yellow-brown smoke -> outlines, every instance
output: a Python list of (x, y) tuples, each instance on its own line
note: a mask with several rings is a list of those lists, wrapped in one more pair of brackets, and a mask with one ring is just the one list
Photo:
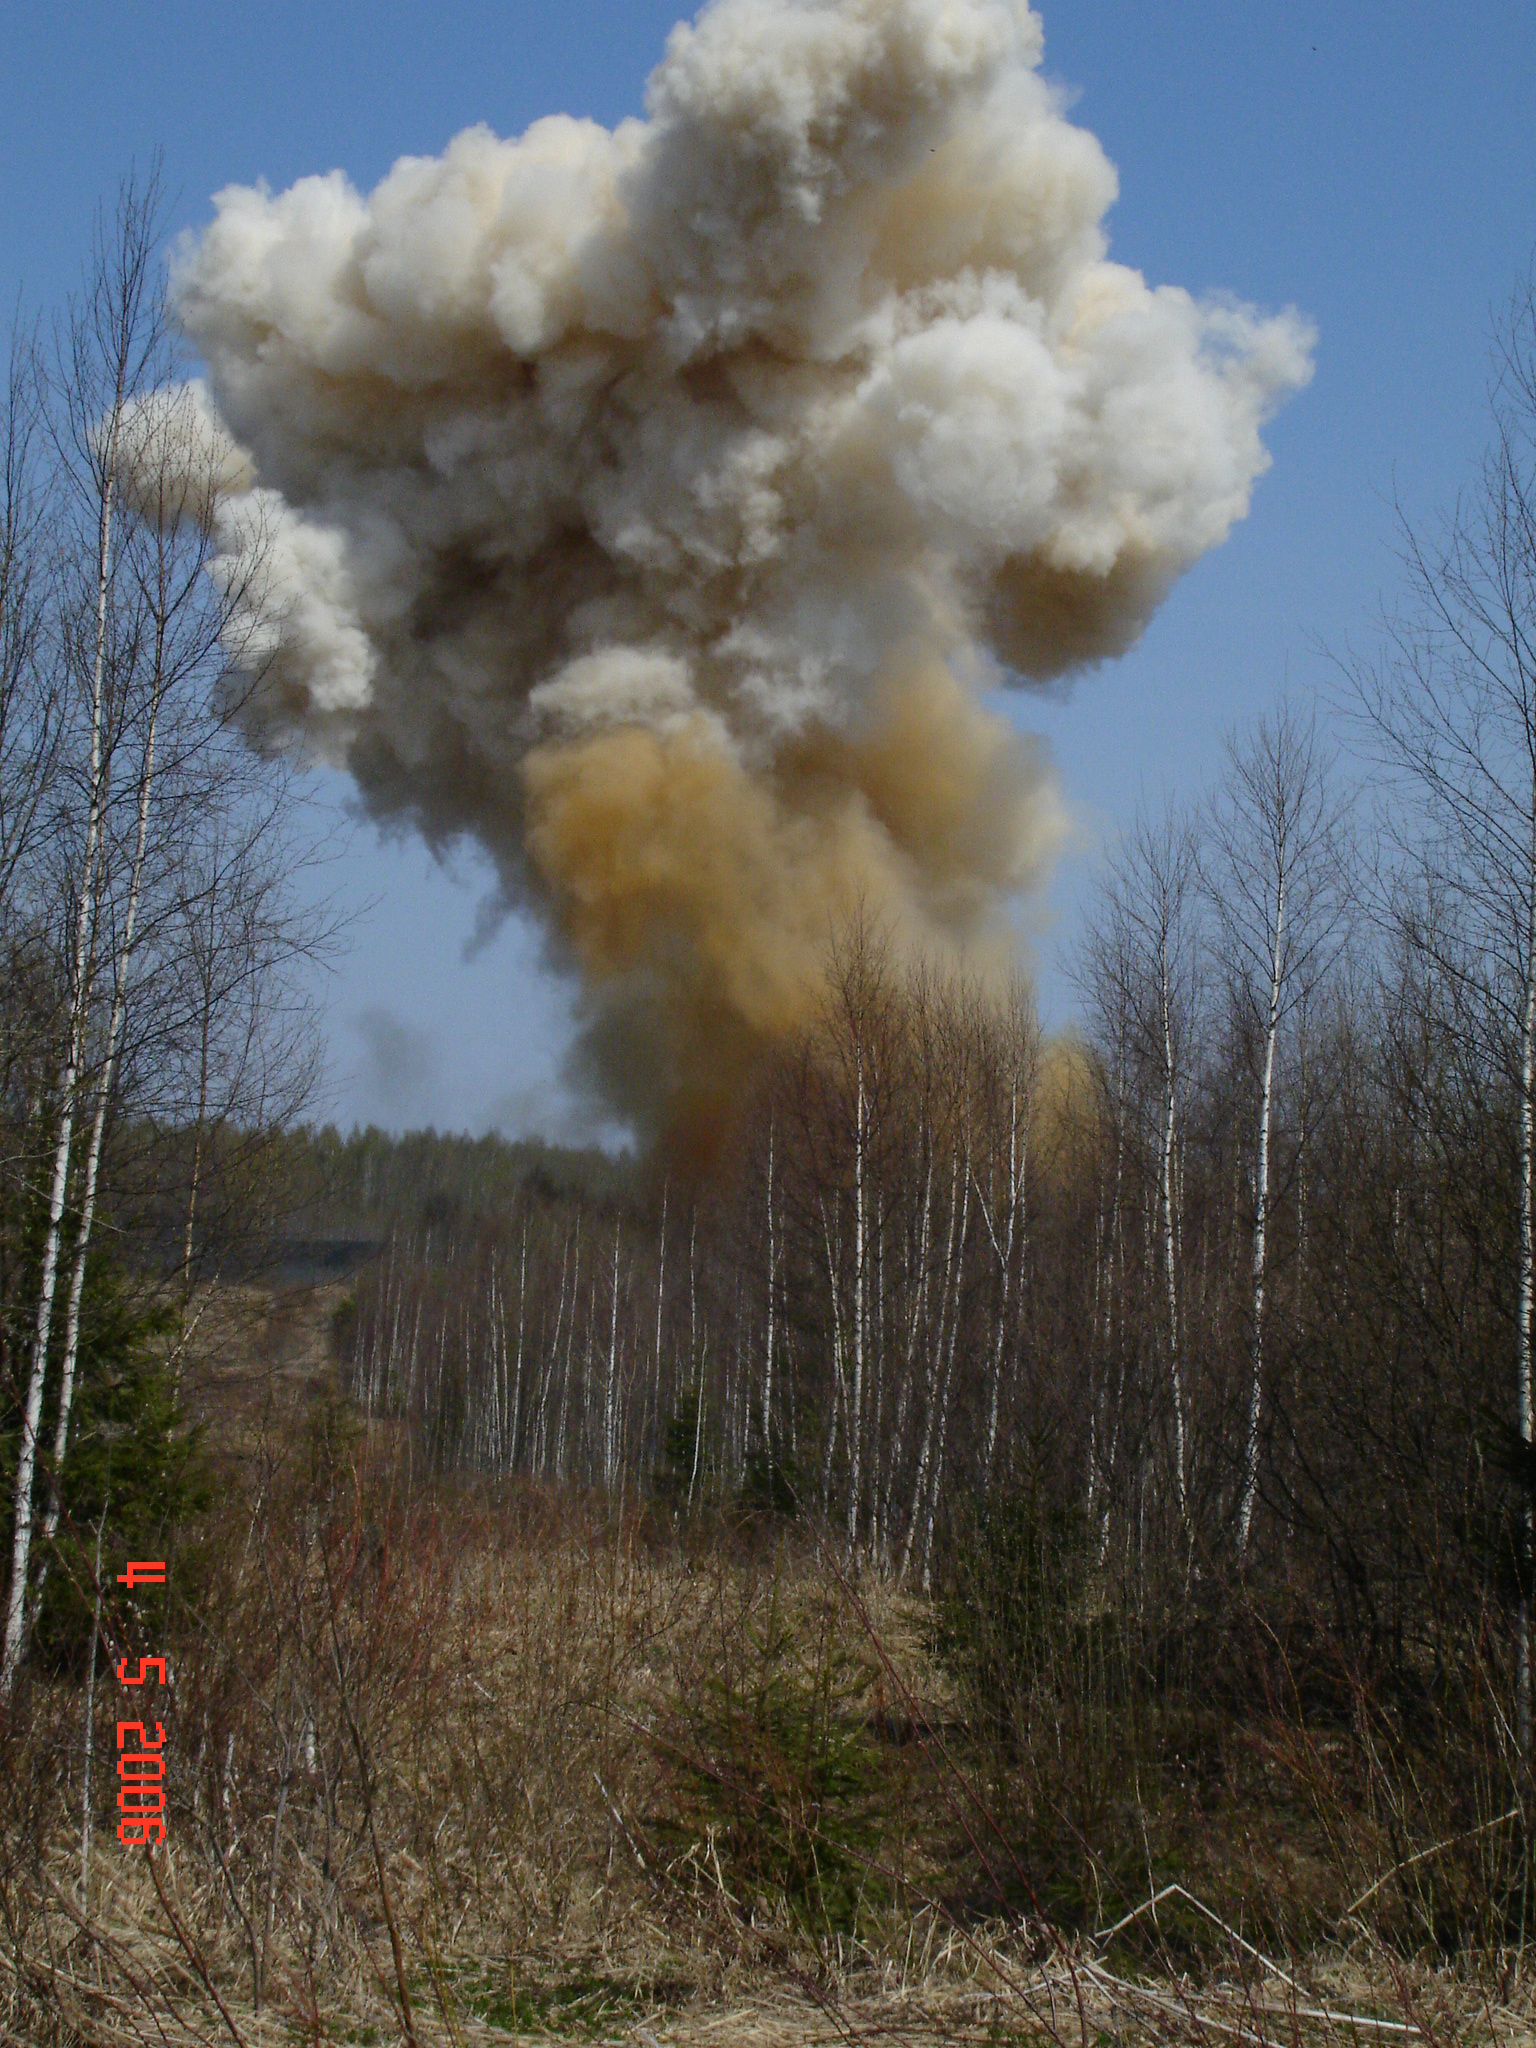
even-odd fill
[(940, 669), (908, 675), (885, 688), (864, 734), (815, 729), (798, 736), (770, 763), (749, 772), (698, 718), (665, 733), (628, 725), (578, 741), (537, 745), (524, 760), (529, 857), (582, 974), (592, 1008), (589, 1043), (620, 1108), (643, 1123), (662, 1103), (693, 1126), (723, 1116), (752, 1056), (808, 1019), (838, 930), (855, 915), (872, 916), (912, 953), (974, 965), (991, 954), (1001, 968), (1009, 945), (999, 905), (1040, 876), (1056, 848), (1059, 816), (1050, 779), (1035, 753)]

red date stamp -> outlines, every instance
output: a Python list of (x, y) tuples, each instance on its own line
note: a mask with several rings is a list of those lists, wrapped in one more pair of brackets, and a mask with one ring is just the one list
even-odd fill
[[(165, 1842), (164, 1726), (156, 1719), (152, 1737), (144, 1720), (118, 1720), (116, 1727), (117, 1767), (120, 1785), (116, 1803), (121, 1817), (117, 1826), (118, 1841), (131, 1846)], [(139, 1688), (152, 1680), (160, 1687), (167, 1684), (166, 1658), (162, 1655), (138, 1657), (136, 1673), (129, 1658), (120, 1659), (115, 1670), (120, 1685)], [(132, 1561), (117, 1581), (131, 1590), (143, 1585), (163, 1585), (166, 1577), (163, 1561)]]

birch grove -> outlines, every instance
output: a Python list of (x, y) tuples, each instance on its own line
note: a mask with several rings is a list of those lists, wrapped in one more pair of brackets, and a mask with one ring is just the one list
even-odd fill
[[(201, 1035), (200, 1117), (283, 1114), (301, 1105), (311, 1071), (303, 1004), (285, 995), (283, 967), (326, 941), (326, 916), (297, 909), (291, 888), (307, 857), (290, 831), (281, 770), (269, 771), (234, 738), (238, 693), (229, 666), (258, 617), (265, 545), (256, 520), (213, 578), (219, 474), (164, 316), (159, 186), (153, 176), (125, 184), (115, 212), (102, 216), (84, 286), (49, 345), (18, 332), (9, 369), (4, 515), (0, 519), (0, 774), (0, 928), (11, 973), (2, 1010), (7, 1144), (0, 1306), (6, 1380), (17, 1423), (9, 1498), (11, 1539), (0, 1653), (0, 1700), (11, 1696), (60, 1534), (80, 1379), (90, 1366), (89, 1276), (115, 1260), (129, 1217), (193, 1200), (179, 1185), (182, 1147), (152, 1134), (185, 1118), (188, 1052)], [(190, 922), (201, 922), (241, 973), (189, 1005), (184, 940)], [(237, 881), (211, 906), (188, 850), (214, 833), (242, 851)], [(144, 1315), (156, 1292), (153, 1254), (135, 1284)], [(230, 1024), (244, 1007), (246, 1061), (234, 1056)], [(113, 1251), (100, 1250), (105, 1215)]]

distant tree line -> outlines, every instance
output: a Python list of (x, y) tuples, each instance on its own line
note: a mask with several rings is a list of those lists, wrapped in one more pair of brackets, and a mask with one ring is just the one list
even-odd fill
[(453, 1231), (481, 1217), (510, 1210), (526, 1190), (551, 1198), (579, 1194), (595, 1200), (610, 1199), (634, 1185), (636, 1170), (632, 1157), (550, 1144), (538, 1138), (510, 1140), (492, 1131), (478, 1136), (427, 1129), (394, 1134), (369, 1125), (343, 1134), (334, 1124), (293, 1126), (274, 1141), (271, 1162), (288, 1228), (324, 1236), (385, 1236), (401, 1226)]

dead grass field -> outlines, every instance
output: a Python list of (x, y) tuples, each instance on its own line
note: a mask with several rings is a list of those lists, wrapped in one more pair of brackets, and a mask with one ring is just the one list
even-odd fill
[[(638, 2045), (986, 2042), (1536, 2042), (1531, 1972), (1519, 1953), (1454, 1966), (1405, 1961), (1361, 1923), (1343, 1923), (1298, 1960), (1186, 1895), (1145, 1896), (1116, 1933), (1060, 1932), (1035, 1901), (1002, 1918), (977, 1907), (976, 1870), (1004, 1857), (1008, 1817), (988, 1814), (959, 1752), (960, 1708), (924, 1603), (848, 1575), (803, 1533), (719, 1524), (691, 1530), (535, 1489), (452, 1488), (411, 1473), (401, 1438), (349, 1416), (332, 1383), (326, 1334), (339, 1289), (282, 1296), (235, 1290), (206, 1309), (187, 1366), (187, 1401), (207, 1428), (220, 1482), (216, 1509), (171, 1560), (180, 1591), (167, 1726), (169, 1840), (151, 1859), (114, 1841), (109, 1751), (116, 1687), (98, 1685), (90, 1858), (83, 1853), (83, 1687), (65, 1675), (34, 1674), (3, 1737), (7, 1814), (0, 1867), (0, 2041), (45, 2044), (520, 2043), (573, 2039)], [(1297, 1863), (1294, 1843), (1260, 1840), (1232, 1853), (1256, 1899)]]

